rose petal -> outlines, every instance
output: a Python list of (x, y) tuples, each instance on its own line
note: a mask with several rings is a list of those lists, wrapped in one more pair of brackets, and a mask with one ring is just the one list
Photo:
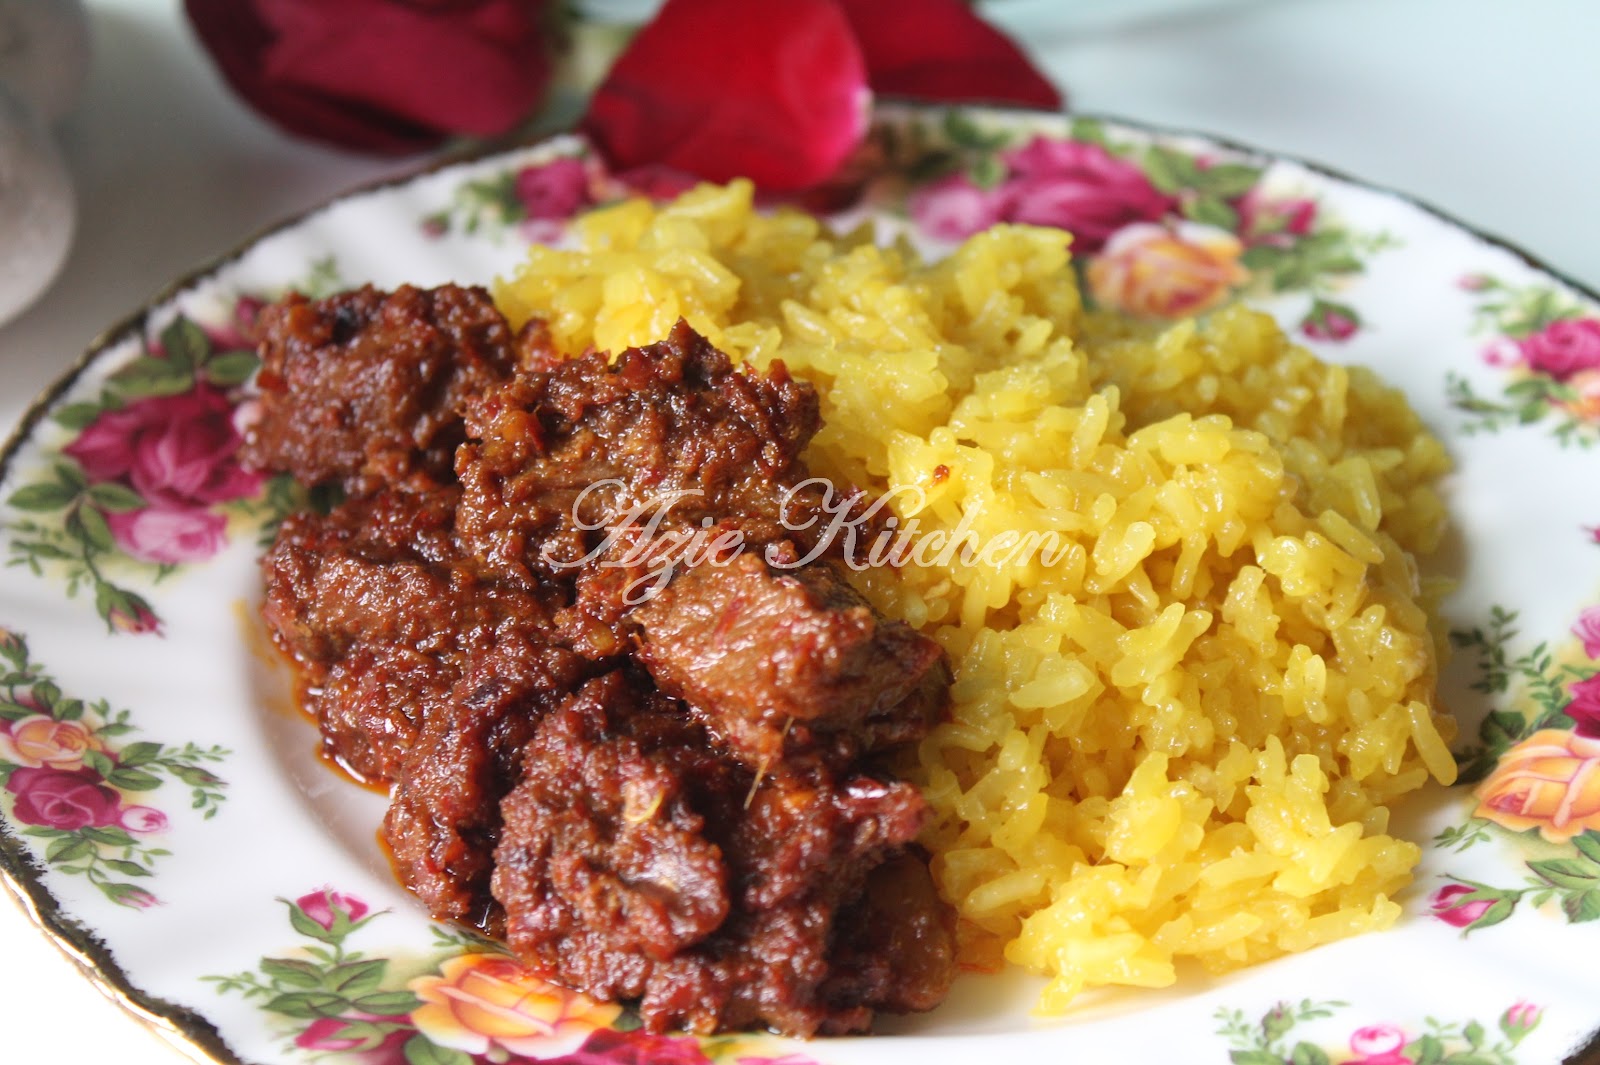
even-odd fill
[(870, 99), (865, 66), (849, 24), (834, 0), (784, 0), (780, 3), (753, 3), (748, 0), (668, 0), (654, 20), (637, 35), (593, 96), (582, 126), (616, 171), (654, 164), (687, 171), (717, 182), (744, 175), (768, 190), (803, 189), (831, 176), (864, 136)]
[(1060, 110), (1064, 97), (1009, 38), (980, 18), (964, 0), (838, 0), (853, 29), (867, 65), (870, 87), (876, 93), (943, 102), (1010, 103)]
[(490, 0), (422, 5), (393, 0), (252, 0), (184, 0), (189, 18), (226, 80), (252, 106), (288, 132), (350, 148), (396, 154), (424, 149), (455, 133), (491, 135), (506, 131), (530, 112), (549, 81), (551, 63), (543, 31), (542, 0)]
[(444, 139), (441, 133), (404, 120), (369, 113), (351, 112), (342, 102), (275, 83), (263, 70), (262, 57), (273, 44), (274, 34), (253, 9), (234, 0), (184, 0), (190, 22), (226, 81), (248, 104), (285, 131), (322, 142), (374, 153), (401, 154), (425, 149)]
[(289, 84), (359, 103), (436, 129), (487, 136), (504, 132), (526, 117), (548, 82), (550, 67), (543, 57), (540, 3), (523, 0), (484, 0), (429, 9), (386, 0), (257, 0), (280, 36), (267, 58), (269, 72)]

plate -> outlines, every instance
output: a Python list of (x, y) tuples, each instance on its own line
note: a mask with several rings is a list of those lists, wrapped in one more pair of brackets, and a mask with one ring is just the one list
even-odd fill
[(883, 241), (904, 236), (934, 252), (994, 220), (1074, 227), (1094, 298), (1148, 315), (1175, 315), (1240, 298), (1267, 311), (1326, 359), (1377, 366), (1446, 442), (1458, 467), (1445, 486), (1457, 529), (1441, 563), (1460, 583), (1443, 608), (1453, 647), (1442, 690), (1462, 721), (1463, 785), (1424, 792), (1401, 810), (1399, 829), (1426, 851), (1397, 927), (1221, 977), (1190, 971), (1166, 991), (1091, 991), (1063, 1018), (1032, 1015), (1033, 981), (1016, 973), (962, 976), (946, 1006), (924, 1017), (886, 1019), (874, 1037), (794, 1042), (763, 1034), (706, 1040), (642, 1034), (631, 1014), (547, 987), (428, 917), (394, 881), (375, 836), (385, 801), (338, 776), (318, 759), (315, 730), (293, 707), (287, 678), (255, 620), (262, 532), (296, 503), (289, 484), (248, 474), (235, 460), (254, 364), (243, 334), (260, 304), (293, 287), (314, 295), (357, 284), (485, 283), (517, 264), (531, 241), (559, 241), (572, 215), (633, 189), (565, 137), (352, 194), (281, 227), (183, 281), (99, 342), (33, 409), (4, 452), (0, 491), (0, 866), (46, 932), (92, 963), (97, 981), (204, 1060), (262, 1063), (660, 1062), (807, 1065), (958, 1062), (997, 1052), (1019, 1061), (1188, 1059), (1245, 1062), (1557, 1062), (1600, 1025), (1589, 969), (1600, 946), (1600, 738), (1600, 625), (1600, 299), (1514, 250), (1414, 202), (1318, 168), (1213, 139), (1101, 119), (986, 110), (896, 109), (877, 118), (867, 164), (827, 194), (842, 224), (870, 223)]

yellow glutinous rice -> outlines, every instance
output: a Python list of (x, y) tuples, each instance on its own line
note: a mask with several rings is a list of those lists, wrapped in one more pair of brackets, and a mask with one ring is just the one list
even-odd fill
[(1219, 972), (1393, 923), (1419, 848), (1387, 834), (1390, 803), (1432, 778), (1453, 780), (1452, 721), (1434, 704), (1438, 654), (1414, 560), (1438, 544), (1445, 514), (1434, 486), (1448, 459), (1399, 394), (1364, 369), (1326, 365), (1290, 342), (1270, 318), (1239, 307), (1154, 327), (1083, 310), (1062, 231), (999, 225), (930, 264), (905, 247), (876, 247), (867, 233), (839, 235), (798, 211), (755, 212), (749, 185), (703, 186), (664, 206), (629, 200), (579, 220), (576, 251), (538, 247), (495, 295), (514, 323), (544, 316), (563, 351), (616, 350), (660, 340), (681, 315), (735, 359), (760, 368), (777, 359), (819, 388), (825, 424), (806, 455), (815, 473), (893, 497), (899, 519), (980, 544), (1031, 533), (1052, 550), (951, 553), (856, 575), (875, 605), (938, 639), (954, 664), (953, 711), (902, 767), (924, 789), (938, 817), (926, 837), (940, 889), (960, 913), (963, 960), (982, 967), (1008, 960), (1051, 978), (1040, 1007), (1057, 1012), (1087, 986), (1168, 986), (1182, 957)]

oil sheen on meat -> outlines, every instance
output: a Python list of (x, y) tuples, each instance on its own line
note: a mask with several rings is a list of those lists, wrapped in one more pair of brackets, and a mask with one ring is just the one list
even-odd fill
[[(812, 479), (801, 456), (820, 423), (815, 392), (781, 368), (747, 374), (682, 323), (660, 343), (619, 353), (560, 358), (536, 321), (515, 335), (480, 288), (368, 288), (313, 301), (292, 295), (263, 314), (261, 415), (246, 438), (249, 463), (343, 495), (337, 506), (288, 516), (262, 560), (265, 622), (298, 675), (304, 707), (319, 725), (326, 753), (356, 777), (391, 789), (383, 831), (397, 874), (437, 918), (471, 924), (502, 940), (537, 974), (598, 997), (635, 1002), (647, 1027), (708, 1033), (761, 1026), (796, 1035), (867, 1031), (875, 1011), (925, 1011), (942, 1001), (954, 972), (954, 928), (915, 840), (929, 815), (921, 794), (886, 770), (887, 754), (922, 737), (946, 711), (950, 672), (937, 644), (876, 612), (853, 588), (812, 518), (851, 491)], [(690, 558), (654, 550), (703, 529), (725, 534), (722, 550)]]

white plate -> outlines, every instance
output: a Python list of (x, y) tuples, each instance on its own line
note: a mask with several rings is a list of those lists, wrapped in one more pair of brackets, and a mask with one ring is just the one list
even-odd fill
[[(240, 472), (233, 455), (251, 361), (237, 352), (236, 315), (289, 288), (486, 282), (519, 261), (530, 239), (558, 239), (564, 215), (620, 190), (569, 138), (459, 165), (337, 200), (188, 279), (105, 339), (36, 407), (4, 454), (0, 485), (0, 613), (0, 867), (48, 932), (93, 960), (99, 978), (132, 1008), (219, 1061), (454, 1062), (558, 1059), (573, 1062), (967, 1062), (979, 1053), (1026, 1061), (1557, 1062), (1600, 1024), (1591, 970), (1600, 935), (1600, 742), (1578, 734), (1566, 708), (1600, 704), (1600, 436), (1600, 300), (1520, 254), (1408, 200), (1305, 165), (1209, 140), (1106, 122), (1007, 112), (897, 111), (884, 119), (865, 196), (847, 214), (932, 247), (995, 218), (1072, 224), (1086, 235), (1101, 299), (1159, 313), (1237, 295), (1271, 312), (1326, 358), (1376, 365), (1446, 441), (1458, 466), (1447, 487), (1458, 532), (1446, 562), (1462, 579), (1444, 619), (1460, 637), (1443, 689), (1464, 723), (1465, 748), (1487, 719), (1489, 782), (1423, 795), (1398, 820), (1426, 850), (1400, 926), (1216, 979), (1189, 972), (1169, 991), (1087, 993), (1065, 1018), (1034, 1018), (1025, 978), (964, 976), (947, 1005), (925, 1017), (887, 1021), (875, 1037), (791, 1043), (767, 1035), (703, 1041), (597, 1029), (612, 1013), (519, 978), (430, 921), (393, 879), (374, 838), (384, 801), (331, 773), (254, 621), (260, 528), (284, 505), (282, 493)], [(495, 1028), (465, 1005), (480, 999), (510, 1008)]]

